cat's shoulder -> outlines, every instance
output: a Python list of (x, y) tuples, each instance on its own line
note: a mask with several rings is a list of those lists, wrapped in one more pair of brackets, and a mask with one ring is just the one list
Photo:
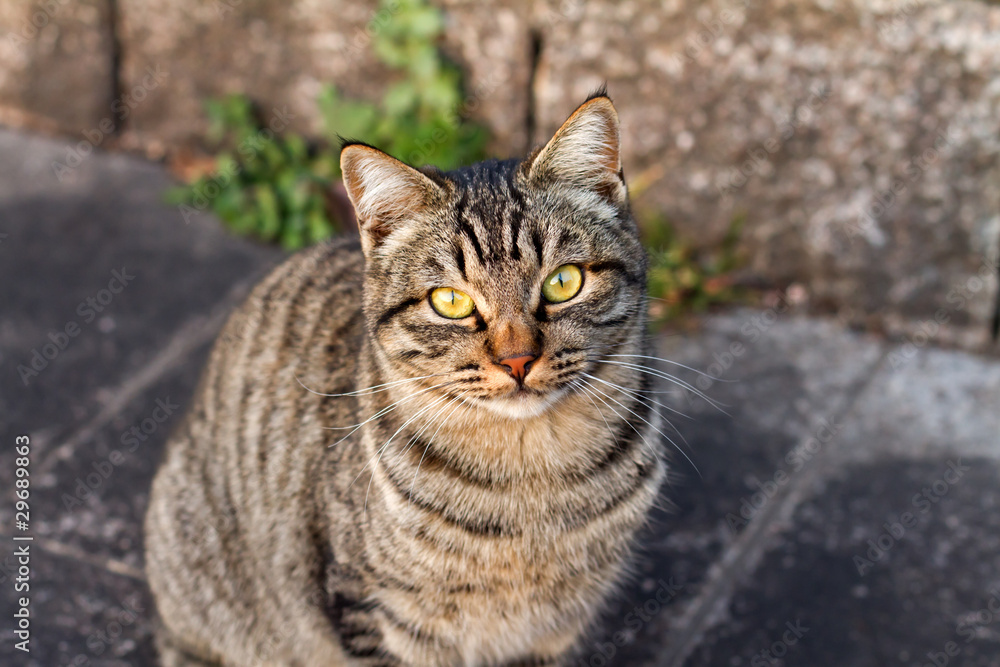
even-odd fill
[(361, 283), (364, 266), (364, 260), (359, 240), (353, 236), (344, 236), (328, 240), (294, 253), (278, 265), (253, 289), (249, 301), (268, 301), (268, 295), (293, 290), (298, 286), (318, 285), (332, 280)]

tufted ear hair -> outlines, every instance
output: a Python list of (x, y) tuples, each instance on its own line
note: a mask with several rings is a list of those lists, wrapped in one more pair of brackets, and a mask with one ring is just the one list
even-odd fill
[(624, 206), (628, 197), (620, 162), (620, 133), (617, 113), (609, 97), (601, 90), (585, 102), (568, 118), (551, 139), (532, 159), (528, 171), (529, 180), (541, 187), (551, 184), (560, 184), (583, 189), (598, 195), (602, 199), (617, 206)]
[(445, 194), (442, 188), (428, 176), (379, 150), (361, 143), (345, 143), (341, 151), (340, 161), (344, 184), (357, 215), (363, 251), (368, 256), (391, 233), (412, 218), (433, 205)]

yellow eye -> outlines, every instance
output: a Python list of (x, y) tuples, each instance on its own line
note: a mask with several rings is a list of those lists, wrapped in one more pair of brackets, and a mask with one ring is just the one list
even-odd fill
[(436, 312), (445, 318), (454, 319), (459, 319), (467, 317), (474, 311), (475, 305), (471, 297), (460, 291), (446, 286), (432, 291), (430, 297), (431, 303)]
[(567, 301), (578, 293), (582, 286), (583, 276), (581, 269), (575, 265), (568, 264), (560, 267), (550, 274), (544, 281), (542, 287), (542, 293), (546, 300), (552, 303), (559, 303)]

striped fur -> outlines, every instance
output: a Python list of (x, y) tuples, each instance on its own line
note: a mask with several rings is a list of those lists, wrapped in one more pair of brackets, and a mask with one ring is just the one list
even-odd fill
[[(312, 248), (291, 258), (261, 283), (228, 323), (210, 357), (190, 413), (172, 440), (153, 488), (147, 520), (147, 571), (164, 626), (159, 639), (165, 665), (557, 665), (566, 663), (627, 564), (631, 539), (653, 502), (665, 472), (653, 433), (658, 417), (641, 398), (647, 376), (626, 366), (597, 363), (607, 354), (643, 354), (645, 259), (629, 209), (618, 157), (618, 122), (609, 99), (599, 94), (579, 108), (548, 145), (523, 161), (487, 162), (449, 173), (412, 169), (365, 145), (347, 145), (342, 156), (346, 183), (359, 215), (362, 242), (343, 240)], [(550, 305), (539, 296), (542, 278), (567, 262), (583, 267), (585, 283), (576, 298)], [(477, 311), (464, 320), (447, 320), (433, 312), (427, 293), (440, 286), (456, 287), (475, 298)], [(521, 388), (497, 361), (524, 348), (539, 353)]]

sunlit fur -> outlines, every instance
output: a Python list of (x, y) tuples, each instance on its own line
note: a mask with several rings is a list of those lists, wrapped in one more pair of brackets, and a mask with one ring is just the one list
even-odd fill
[[(149, 579), (165, 626), (159, 638), (167, 664), (284, 665), (565, 665), (627, 564), (631, 541), (654, 499), (665, 472), (655, 431), (660, 421), (645, 396), (649, 375), (611, 355), (643, 355), (645, 258), (629, 208), (618, 153), (618, 120), (610, 100), (600, 93), (580, 107), (547, 145), (523, 161), (486, 162), (449, 173), (411, 168), (368, 146), (347, 144), (341, 157), (345, 182), (360, 219), (361, 241), (326, 244), (295, 256), (261, 284), (228, 325), (210, 359), (194, 409), (172, 441), (154, 487), (146, 526)], [(564, 263), (583, 269), (583, 288), (564, 303), (548, 304), (541, 296), (542, 280)], [(435, 312), (428, 295), (438, 287), (453, 287), (471, 296), (477, 307), (471, 316), (451, 321)], [(500, 362), (527, 354), (536, 356), (521, 384)]]

